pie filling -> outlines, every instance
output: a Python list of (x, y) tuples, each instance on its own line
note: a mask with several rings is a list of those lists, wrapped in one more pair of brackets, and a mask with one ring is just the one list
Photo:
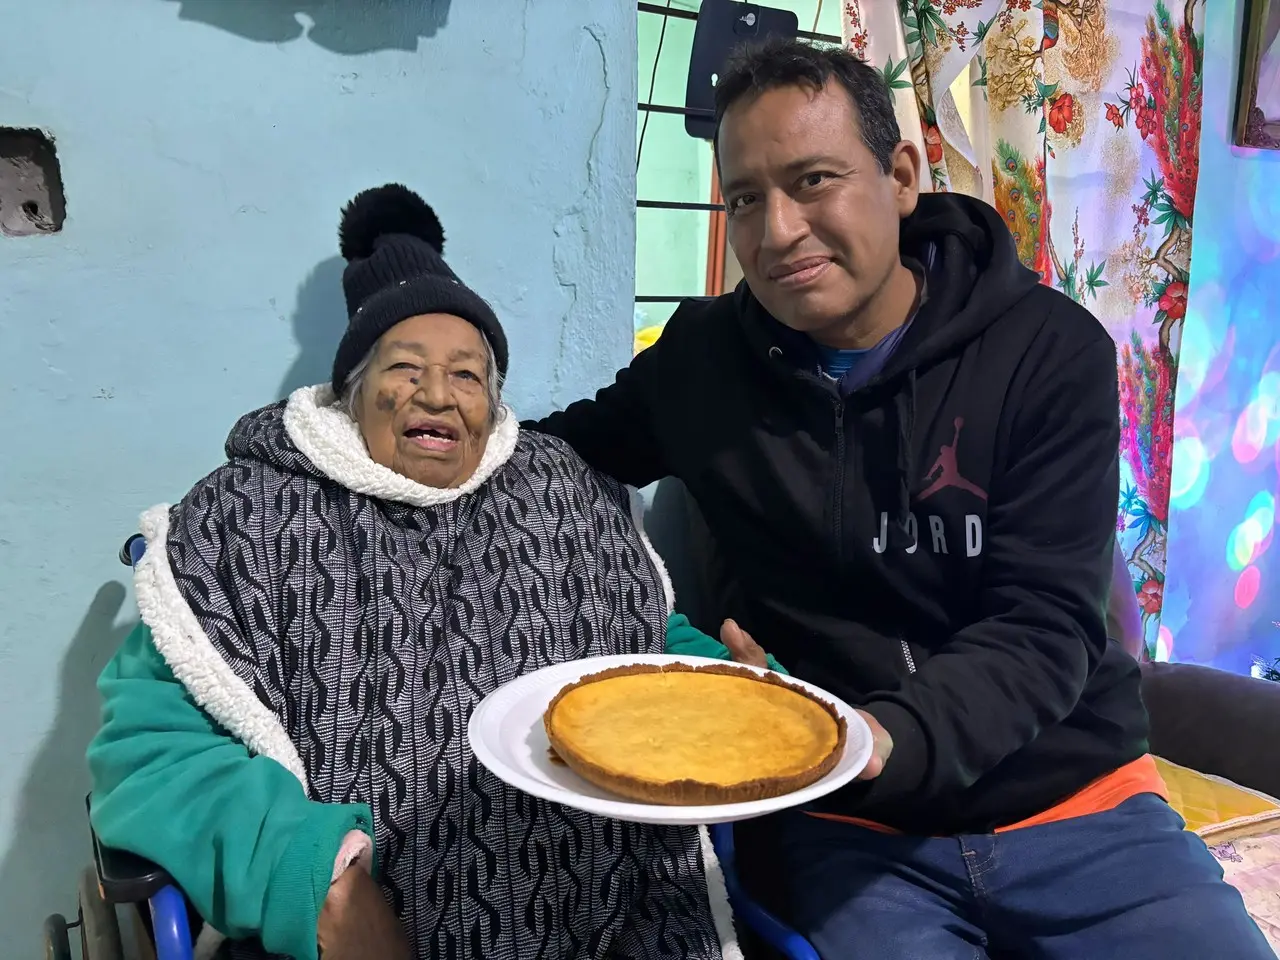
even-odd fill
[(589, 781), (627, 797), (657, 803), (712, 803), (761, 798), (789, 793), (825, 775), (842, 754), (847, 728), (832, 707), (781, 679), (722, 664), (696, 668), (672, 665), (619, 668), (585, 678), (563, 689), (548, 708), (544, 721), (554, 751), (574, 770)]

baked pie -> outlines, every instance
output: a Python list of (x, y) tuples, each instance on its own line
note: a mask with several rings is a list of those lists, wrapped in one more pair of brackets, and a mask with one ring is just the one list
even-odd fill
[(776, 674), (761, 674), (733, 665), (646, 664), (612, 668), (585, 677), (563, 688), (544, 713), (544, 725), (554, 754), (584, 779), (625, 799), (660, 805), (707, 805), (754, 801), (785, 795), (816, 782), (832, 770), (843, 754), (848, 727), (834, 707)]

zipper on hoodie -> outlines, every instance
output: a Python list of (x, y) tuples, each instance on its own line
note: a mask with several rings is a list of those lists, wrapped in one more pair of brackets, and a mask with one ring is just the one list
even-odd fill
[(843, 398), (835, 398), (835, 409), (836, 455), (833, 514), (833, 523), (838, 561), (843, 562), (845, 553), (844, 548), (843, 523), (843, 490), (845, 467), (844, 402)]
[(909, 674), (914, 674), (916, 671), (916, 666), (913, 655), (905, 638), (899, 637), (899, 642), (906, 666)]

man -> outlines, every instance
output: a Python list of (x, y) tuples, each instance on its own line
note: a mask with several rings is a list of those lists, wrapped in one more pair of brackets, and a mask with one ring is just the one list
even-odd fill
[(1183, 831), (1149, 755), (1137, 665), (1107, 638), (1104, 624), (1118, 489), (1118, 403), (1114, 344), (1093, 317), (1018, 262), (1013, 241), (995, 211), (972, 198), (918, 193), (918, 152), (900, 137), (887, 88), (876, 71), (844, 52), (776, 41), (744, 53), (722, 73), (717, 90), (717, 159), (728, 215), (728, 237), (746, 278), (737, 290), (711, 302), (683, 304), (657, 341), (595, 397), (545, 419), (537, 428), (566, 438), (590, 463), (633, 485), (678, 476), (696, 500), (743, 598), (733, 617), (793, 672), (859, 705), (876, 738), (875, 756), (862, 782), (775, 824), (791, 919), (827, 960), (946, 960), (964, 957), (1253, 959), (1273, 956), (1201, 840)]

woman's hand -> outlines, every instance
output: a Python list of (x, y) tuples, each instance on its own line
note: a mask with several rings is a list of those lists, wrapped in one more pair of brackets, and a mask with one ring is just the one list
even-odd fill
[(331, 885), (319, 917), (317, 934), (322, 960), (411, 960), (411, 949), (401, 923), (385, 899), (379, 886), (362, 866), (352, 865)]
[(765, 651), (750, 635), (732, 620), (728, 619), (721, 625), (720, 642), (729, 650), (733, 660), (738, 663), (767, 668), (768, 664)]

